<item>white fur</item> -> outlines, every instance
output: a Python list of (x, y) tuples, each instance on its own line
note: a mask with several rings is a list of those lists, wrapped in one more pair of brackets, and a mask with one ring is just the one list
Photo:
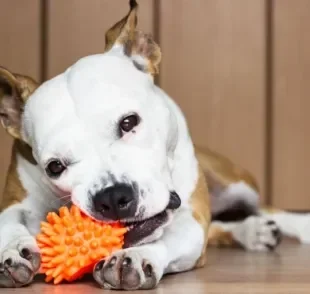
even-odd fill
[[(184, 271), (192, 268), (202, 251), (204, 240), (202, 228), (194, 219), (188, 202), (198, 180), (198, 167), (192, 143), (183, 114), (178, 107), (162, 90), (155, 86), (151, 77), (147, 74), (137, 70), (130, 59), (118, 50), (112, 50), (107, 53), (83, 58), (65, 72), (45, 83), (30, 97), (25, 108), (22, 131), (24, 140), (32, 146), (34, 156), (39, 166), (33, 166), (22, 158), (18, 158), (18, 172), (22, 183), (27, 192), (27, 197), (22, 203), (14, 205), (3, 212), (0, 216), (0, 261), (20, 254), (20, 249), (26, 247), (33, 251), (38, 251), (33, 236), (38, 232), (39, 224), (48, 211), (58, 208), (67, 201), (61, 197), (71, 194), (72, 202), (91, 215), (91, 194), (112, 184), (110, 174), (119, 181), (136, 182), (145, 194), (139, 196), (139, 210), (143, 208), (143, 218), (151, 217), (165, 209), (169, 201), (170, 191), (175, 190), (182, 200), (182, 205), (164, 232), (148, 237), (154, 242), (132, 249), (137, 254), (155, 264), (156, 276), (159, 281), (163, 273)], [(133, 112), (138, 113), (142, 120), (135, 132), (121, 139), (117, 137), (117, 122), (122, 116)], [(69, 159), (70, 164), (65, 172), (57, 180), (49, 178), (45, 171), (46, 165), (51, 158)], [(22, 259), (18, 262), (28, 262)], [(21, 221), (23, 216), (25, 223)]]
[(239, 244), (246, 249), (250, 251), (268, 251), (270, 247), (276, 247), (278, 240), (277, 236), (274, 235), (273, 231), (278, 230), (276, 223), (270, 223), (270, 219), (264, 217), (258, 216), (250, 216), (243, 221), (237, 222), (221, 223), (223, 222), (212, 222), (212, 225), (219, 227), (227, 232), (231, 232), (234, 239)]
[[(171, 225), (166, 230), (164, 235), (158, 240), (148, 244), (119, 251), (112, 255), (106, 263), (108, 264), (107, 269), (110, 270), (109, 262), (112, 258), (116, 258), (116, 262), (121, 265), (111, 269), (115, 272), (113, 284), (117, 284), (130, 285), (133, 276), (129, 275), (124, 277), (122, 273), (124, 265), (123, 260), (130, 257), (132, 270), (136, 272), (139, 277), (138, 279), (139, 283), (134, 288), (123, 286), (125, 290), (142, 289), (147, 289), (145, 284), (147, 279), (143, 270), (143, 265), (147, 264), (151, 265), (155, 275), (156, 283), (160, 281), (163, 275), (169, 273), (175, 273), (185, 271), (194, 267), (196, 261), (199, 257), (204, 243), (204, 234), (201, 226), (194, 220), (190, 211), (186, 210), (182, 210), (176, 214)], [(100, 285), (108, 289), (115, 289), (115, 286), (104, 280), (98, 278), (98, 273), (94, 272), (94, 276)]]
[[(34, 147), (35, 158), (39, 161), (42, 167), (52, 158), (67, 157), (74, 162), (60, 178), (50, 182), (60, 189), (71, 192), (73, 202), (78, 205), (87, 213), (91, 200), (86, 196), (87, 192), (102, 189), (102, 179), (105, 179), (105, 187), (111, 185), (108, 174), (112, 174), (118, 181), (124, 178), (130, 182), (137, 182), (147, 197), (140, 199), (139, 205), (145, 209), (145, 219), (161, 211), (167, 206), (169, 199), (169, 191), (176, 190), (182, 195), (188, 196), (192, 187), (188, 186), (187, 182), (192, 184), (195, 179), (195, 163), (192, 144), (182, 117), (181, 113), (153, 83), (148, 76), (135, 68), (129, 58), (108, 53), (84, 58), (78, 62), (63, 74), (49, 81), (39, 88), (30, 99), (26, 106), (23, 132), (27, 141)], [(117, 139), (117, 122), (122, 116), (136, 111), (141, 117), (142, 121), (135, 134), (125, 139)], [(183, 179), (185, 166), (190, 177), (187, 181), (180, 180), (180, 170)], [(171, 162), (182, 165), (176, 167), (170, 166)], [(170, 147), (170, 140), (174, 143), (174, 147)], [(171, 156), (176, 158), (183, 157), (179, 160), (174, 160)], [(170, 127), (178, 132), (170, 132)], [(173, 153), (168, 154), (171, 148)], [(38, 121), (43, 123), (33, 123)]]
[(306, 244), (310, 244), (310, 213), (303, 214), (291, 213), (282, 211), (280, 212), (268, 213), (263, 211), (262, 214), (275, 221), (284, 235), (294, 238), (298, 239), (302, 243)]

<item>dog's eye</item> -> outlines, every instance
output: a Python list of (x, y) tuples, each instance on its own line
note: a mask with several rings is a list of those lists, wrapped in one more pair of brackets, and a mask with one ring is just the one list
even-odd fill
[(138, 125), (139, 121), (139, 117), (137, 115), (133, 114), (126, 117), (121, 120), (119, 126), (121, 133), (127, 133), (131, 131), (134, 127)]
[(66, 168), (61, 162), (60, 160), (52, 160), (54, 161), (50, 161), (46, 168), (46, 171), (49, 177), (56, 178), (58, 178)]

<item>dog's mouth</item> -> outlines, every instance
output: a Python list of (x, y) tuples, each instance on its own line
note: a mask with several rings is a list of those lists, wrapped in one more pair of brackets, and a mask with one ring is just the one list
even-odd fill
[[(173, 214), (173, 210), (166, 208), (165, 210), (153, 216), (146, 219), (136, 220), (121, 220), (122, 225), (127, 228), (127, 232), (125, 233), (124, 240), (124, 248), (127, 248), (135, 246), (154, 241), (160, 236), (158, 235), (159, 231), (169, 224), (172, 219)], [(80, 208), (83, 214), (84, 214), (96, 221), (101, 222), (96, 216), (87, 212), (87, 210)], [(110, 221), (105, 220), (106, 223)], [(110, 222), (113, 223), (113, 221)]]
[(150, 242), (154, 241), (160, 237), (163, 233), (163, 228), (169, 224), (172, 218), (173, 211), (179, 208), (181, 204), (180, 198), (176, 192), (172, 191), (170, 194), (170, 199), (168, 204), (165, 210), (147, 219), (142, 220), (128, 221), (123, 223), (128, 227), (128, 231), (125, 235), (125, 240), (124, 247), (126, 248), (139, 245)]
[(139, 221), (127, 222), (124, 224), (128, 227), (128, 231), (125, 235), (125, 239), (124, 246), (126, 248), (134, 246), (139, 245), (144, 242), (151, 236), (160, 228), (168, 224), (172, 214), (171, 211), (166, 210), (150, 218), (143, 220)]
[[(124, 247), (127, 248), (140, 245), (146, 243), (152, 242), (158, 239), (163, 233), (163, 228), (170, 224), (173, 216), (173, 212), (180, 207), (181, 203), (180, 197), (174, 192), (170, 192), (170, 200), (165, 209), (155, 215), (145, 219), (141, 219), (143, 210), (140, 212), (140, 216), (138, 216), (134, 219), (125, 219), (120, 221), (128, 230), (124, 237)], [(104, 221), (109, 222), (109, 220), (104, 220), (100, 219), (100, 216), (96, 215), (98, 212), (94, 213), (92, 209), (87, 210), (82, 208), (77, 204), (74, 205), (80, 207), (81, 211), (93, 219), (97, 221)], [(88, 211), (92, 211), (91, 213)]]

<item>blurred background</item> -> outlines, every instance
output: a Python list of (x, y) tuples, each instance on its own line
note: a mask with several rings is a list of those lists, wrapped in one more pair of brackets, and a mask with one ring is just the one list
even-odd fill
[[(156, 41), (161, 45), (163, 56), (160, 74), (156, 82), (174, 98), (182, 108), (187, 118), (194, 141), (198, 145), (211, 147), (251, 171), (257, 178), (261, 188), (263, 202), (282, 208), (299, 211), (310, 210), (310, 199), (307, 185), (310, 162), (310, 33), (310, 0), (140, 0), (139, 28), (154, 35)], [(103, 52), (105, 31), (128, 12), (128, 0), (0, 0), (0, 64), (16, 72), (29, 75), (42, 82), (60, 73), (78, 59), (86, 55)], [(0, 129), (0, 190), (2, 190), (10, 156), (11, 139)]]

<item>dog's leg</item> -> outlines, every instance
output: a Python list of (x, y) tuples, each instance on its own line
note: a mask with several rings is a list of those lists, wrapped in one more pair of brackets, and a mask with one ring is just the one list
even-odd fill
[(164, 274), (189, 270), (194, 267), (202, 252), (204, 244), (204, 233), (202, 227), (198, 224), (189, 211), (184, 211), (175, 215), (173, 222), (166, 229), (163, 236), (157, 241), (152, 243), (126, 249), (117, 252), (108, 259), (97, 264), (94, 271), (94, 277), (101, 287), (111, 289), (123, 289), (127, 290), (144, 289), (150, 289), (156, 286)]
[(276, 222), (280, 229), (283, 235), (290, 237), (297, 238), (301, 243), (310, 244), (310, 213), (305, 213), (301, 214), (282, 211), (263, 211), (262, 214)]
[(279, 229), (274, 220), (260, 216), (251, 216), (240, 222), (230, 222), (226, 223), (217, 221), (212, 222), (210, 228), (208, 238), (209, 239), (208, 244), (212, 246), (231, 246), (238, 245), (250, 251), (266, 251), (274, 249), (279, 243), (281, 239), (281, 235)]
[(34, 237), (30, 233), (26, 226), (27, 219), (32, 217), (30, 209), (29, 212), (24, 204), (16, 204), (3, 211), (0, 215), (0, 287), (19, 287), (30, 283), (40, 267), (40, 254)]
[(225, 230), (220, 222), (212, 223), (211, 223), (208, 236), (208, 246), (223, 247), (233, 247), (239, 245), (230, 230)]

